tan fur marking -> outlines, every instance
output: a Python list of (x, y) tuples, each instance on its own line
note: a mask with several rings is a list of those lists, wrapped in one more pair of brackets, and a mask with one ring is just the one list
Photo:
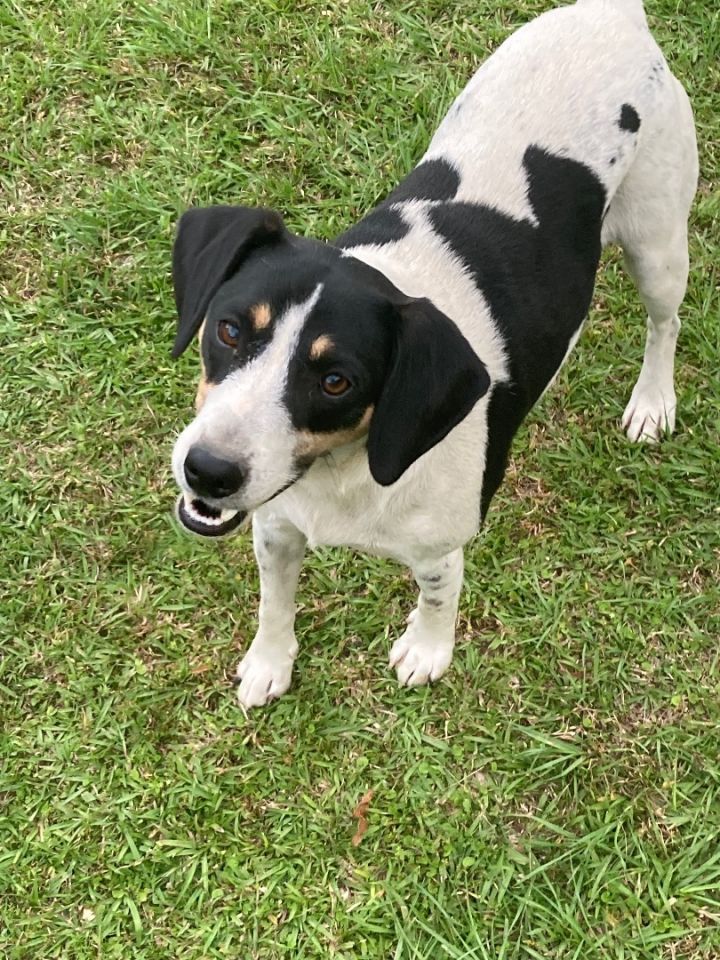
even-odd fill
[(195, 399), (195, 406), (196, 412), (199, 412), (204, 404), (209, 391), (215, 385), (211, 383), (203, 376), (200, 380), (197, 389)]
[(325, 354), (329, 352), (334, 346), (332, 339), (327, 335), (322, 335), (315, 339), (310, 348), (310, 358), (313, 360), (317, 360)]
[(318, 433), (305, 430), (298, 431), (298, 438), (294, 455), (302, 457), (318, 457), (338, 447), (354, 441), (367, 433), (374, 409), (371, 404), (366, 410), (359, 422), (353, 427), (335, 431)]
[(266, 303), (260, 303), (250, 308), (249, 315), (253, 326), (256, 331), (264, 329), (269, 325), (271, 318), (270, 306)]
[[(213, 385), (207, 379), (204, 361), (201, 352), (200, 356), (201, 370), (201, 375), (195, 398), (195, 406), (196, 412), (199, 412), (206, 400), (207, 394)], [(205, 326), (205, 321), (204, 319), (198, 332), (198, 342), (201, 344)]]

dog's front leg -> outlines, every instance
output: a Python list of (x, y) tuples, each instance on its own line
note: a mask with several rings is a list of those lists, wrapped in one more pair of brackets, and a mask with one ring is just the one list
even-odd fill
[(239, 702), (245, 707), (260, 706), (281, 696), (290, 686), (293, 665), (298, 649), (294, 631), (296, 589), (307, 539), (300, 531), (287, 521), (274, 519), (260, 519), (256, 513), (253, 519), (253, 543), (260, 574), (261, 590), (258, 631), (247, 653), (239, 665), (237, 672)]
[(417, 686), (438, 679), (447, 669), (452, 659), (455, 637), (455, 625), (463, 575), (463, 552), (461, 548), (439, 558), (412, 563), (413, 573), (420, 589), (418, 604), (409, 616), (407, 630), (394, 644), (390, 653), (390, 666), (395, 667), (400, 685)]

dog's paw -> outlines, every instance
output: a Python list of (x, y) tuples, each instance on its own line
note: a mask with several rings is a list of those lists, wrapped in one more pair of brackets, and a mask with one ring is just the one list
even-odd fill
[(637, 383), (622, 419), (622, 426), (631, 441), (657, 443), (663, 435), (672, 433), (675, 426), (676, 398), (674, 389), (665, 390), (655, 387), (644, 387)]
[(419, 686), (438, 679), (446, 672), (452, 659), (454, 644), (454, 630), (440, 634), (423, 626), (419, 619), (416, 610), (410, 616), (408, 629), (393, 645), (390, 652), (389, 661), (390, 666), (395, 668), (399, 683), (403, 686)]
[(238, 666), (236, 675), (237, 695), (240, 704), (246, 708), (265, 705), (271, 701), (280, 697), (290, 687), (294, 657), (284, 654), (279, 656), (272, 651), (266, 653), (255, 651), (251, 648)]

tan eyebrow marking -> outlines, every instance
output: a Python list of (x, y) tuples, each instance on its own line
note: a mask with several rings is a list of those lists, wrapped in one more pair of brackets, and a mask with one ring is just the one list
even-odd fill
[(210, 383), (203, 375), (198, 384), (195, 399), (195, 408), (198, 413), (204, 404), (208, 393), (215, 384)]
[(310, 349), (310, 357), (313, 361), (318, 359), (330, 351), (334, 346), (333, 340), (327, 335), (321, 335), (314, 340)]
[(271, 318), (271, 313), (269, 304), (265, 303), (260, 303), (250, 308), (249, 315), (254, 329), (257, 331), (265, 329), (269, 325)]

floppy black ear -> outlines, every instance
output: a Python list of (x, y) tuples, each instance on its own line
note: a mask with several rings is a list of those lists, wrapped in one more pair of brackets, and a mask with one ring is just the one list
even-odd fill
[(388, 377), (372, 418), (368, 440), (369, 467), (375, 481), (384, 486), (395, 483), (411, 464), (445, 437), (468, 413), (489, 388), (490, 380), (487, 369), (455, 324), (429, 301), (422, 299), (406, 301), (397, 308), (397, 326), (395, 350)]
[(199, 328), (211, 299), (225, 280), (235, 272), (244, 258), (257, 246), (280, 240), (287, 232), (280, 214), (270, 209), (223, 206), (189, 209), (180, 217), (173, 249), (173, 281), (178, 317), (178, 328), (172, 352), (173, 359), (181, 355)]

